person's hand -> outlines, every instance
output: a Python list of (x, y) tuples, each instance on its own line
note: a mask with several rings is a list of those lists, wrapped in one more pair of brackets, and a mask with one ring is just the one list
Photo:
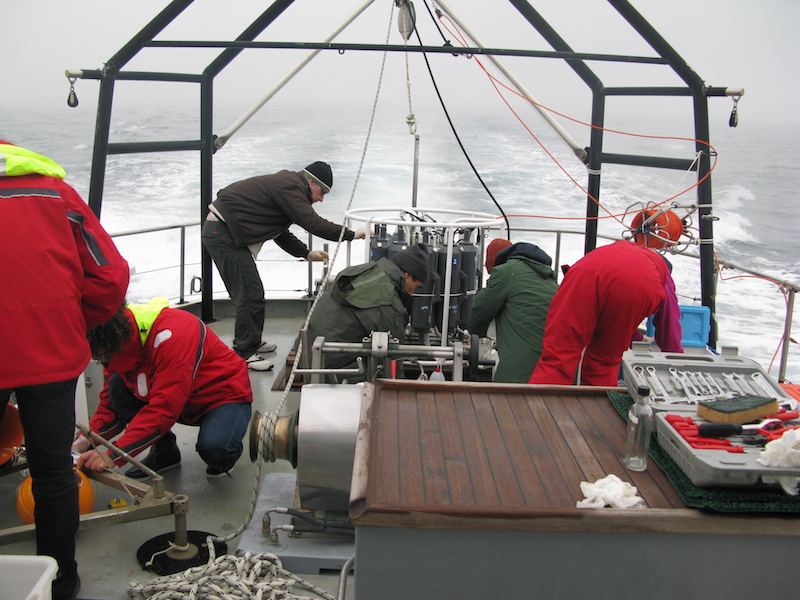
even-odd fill
[(97, 471), (102, 471), (113, 468), (115, 466), (112, 458), (105, 452), (101, 453), (96, 450), (91, 450), (80, 455), (76, 463), (76, 467)]
[(307, 261), (322, 261), (327, 263), (329, 259), (329, 254), (325, 251), (315, 250), (309, 252), (307, 256)]
[(363, 239), (366, 237), (367, 229), (366, 227), (362, 227), (354, 231), (354, 239)]

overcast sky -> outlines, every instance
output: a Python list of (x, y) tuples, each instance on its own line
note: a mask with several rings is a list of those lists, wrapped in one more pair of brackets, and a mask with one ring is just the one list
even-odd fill
[[(634, 5), (709, 85), (746, 88), (739, 110), (742, 120), (766, 118), (797, 122), (800, 85), (794, 60), (800, 53), (796, 29), (800, 19), (800, 0), (632, 0)], [(0, 108), (0, 126), (17, 111), (32, 108), (63, 112), (68, 119), (66, 69), (97, 69), (169, 2), (162, 0), (0, 0)], [(652, 51), (628, 34), (629, 29), (603, 0), (536, 0), (531, 1), (577, 51), (652, 55)], [(313, 107), (314, 103), (347, 104), (354, 95), (367, 96), (364, 106), (368, 106), (374, 91), (380, 55), (358, 56), (324, 51), (311, 67), (287, 87), (285, 93), (296, 104)], [(232, 39), (268, 4), (268, 0), (197, 0), (161, 39)], [(447, 0), (451, 7), (460, 14), (487, 46), (505, 45), (548, 50), (527, 24), (507, 19), (518, 13), (502, 0)], [(285, 61), (265, 59), (265, 51), (253, 51), (217, 82), (218, 104), (251, 106), (305, 53), (289, 52)], [(297, 0), (282, 18), (286, 25), (275, 26), (258, 39), (319, 41), (360, 4), (361, 0)], [(585, 94), (570, 71), (555, 73), (554, 61), (538, 61), (535, 67), (520, 67), (521, 77), (537, 98), (557, 109), (570, 111), (579, 105), (568, 100), (574, 88)], [(384, 38), (392, 0), (377, 0), (339, 41), (380, 41)], [(210, 55), (206, 51), (170, 51), (168, 61), (158, 62), (151, 51), (129, 65), (130, 69), (158, 68), (166, 71), (187, 69), (199, 72)], [(130, 92), (130, 100), (168, 104), (181, 96), (165, 91), (162, 84), (151, 84), (143, 93)], [(94, 81), (78, 81), (77, 88), (82, 110), (90, 110), (96, 102), (98, 84)], [(395, 54), (391, 88), (399, 101), (404, 101), (404, 70), (401, 55)], [(466, 60), (446, 62), (447, 57), (437, 57), (434, 66), (443, 78), (468, 64)], [(631, 84), (630, 76), (617, 80), (607, 64), (592, 63), (608, 85)], [(441, 44), (431, 25), (425, 22), (423, 43)], [(422, 0), (415, 1), (419, 20), (429, 20)], [(473, 105), (478, 108), (490, 92), (475, 92)], [(723, 98), (711, 102), (723, 105), (727, 114), (731, 103)], [(415, 74), (422, 75), (419, 58), (415, 57)], [(391, 43), (401, 43), (394, 27)], [(419, 84), (415, 91), (425, 90), (427, 84)], [(588, 106), (582, 96), (579, 106)]]

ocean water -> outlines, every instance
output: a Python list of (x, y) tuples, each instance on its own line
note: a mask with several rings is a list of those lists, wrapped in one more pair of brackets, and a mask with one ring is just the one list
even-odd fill
[[(522, 229), (549, 228), (583, 230), (585, 168), (534, 116), (526, 120), (536, 139), (514, 119), (495, 114), (461, 115), (454, 122), (472, 162), (494, 197), (493, 201), (475, 176), (441, 115), (430, 110), (418, 123), (419, 156), (417, 205), (438, 220), (446, 220), (436, 209), (460, 209), (500, 216), (497, 203), (510, 218), (512, 240), (535, 242), (551, 254), (555, 252), (554, 236)], [(343, 111), (334, 119), (286, 108), (257, 115), (214, 156), (214, 191), (242, 178), (283, 169), (298, 170), (317, 159), (329, 162), (334, 170), (334, 189), (316, 209), (324, 218), (341, 223), (346, 209), (411, 207), (415, 139), (409, 132), (404, 109), (378, 112), (369, 132), (370, 112)], [(726, 121), (712, 124), (712, 142), (718, 155), (713, 177), (716, 251), (719, 257), (791, 282), (800, 282), (800, 237), (794, 217), (798, 214), (800, 177), (792, 158), (800, 152), (800, 126), (753, 124), (730, 130)], [(200, 222), (199, 167), (196, 152), (114, 156), (109, 159), (101, 220), (110, 233), (120, 233), (150, 227)], [(733, 346), (776, 376), (778, 363), (774, 358), (782, 334), (786, 305), (784, 293), (773, 283), (724, 268), (718, 287), (717, 307), (720, 345)], [(53, 158), (67, 170), (69, 183), (88, 198), (95, 112), (82, 108), (55, 114), (29, 113), (2, 125), (7, 139)], [(613, 216), (600, 219), (600, 233), (620, 237), (632, 217), (619, 217), (630, 208), (664, 200), (691, 187), (694, 175), (663, 170), (608, 166), (604, 168), (601, 204)], [(129, 301), (160, 295), (177, 298), (178, 230), (163, 233), (117, 238), (118, 245), (135, 270)], [(163, 112), (127, 108), (112, 120), (112, 142), (198, 138), (195, 116), (177, 111)], [(295, 295), (309, 286), (305, 263), (298, 262), (268, 242), (258, 259), (268, 295)], [(690, 141), (634, 138), (607, 133), (606, 151), (687, 157), (693, 153)], [(680, 304), (700, 304), (699, 266), (695, 259), (672, 257)], [(199, 227), (187, 228), (188, 278), (200, 275)], [(630, 132), (662, 136), (674, 135), (668, 122), (638, 122), (632, 118), (625, 125)], [(583, 239), (567, 236), (562, 249), (561, 264), (572, 263), (582, 255)], [(800, 349), (791, 344), (787, 380), (800, 382)], [(222, 133), (240, 114), (222, 111), (215, 116), (215, 132)], [(692, 189), (676, 199), (678, 215), (685, 216), (695, 198)], [(588, 146), (588, 130), (571, 124), (573, 137)], [(352, 261), (360, 262), (364, 247), (355, 243)], [(334, 272), (343, 266), (344, 257), (331, 268)], [(321, 267), (314, 266), (314, 278), (321, 276)], [(220, 280), (214, 290), (223, 290)]]

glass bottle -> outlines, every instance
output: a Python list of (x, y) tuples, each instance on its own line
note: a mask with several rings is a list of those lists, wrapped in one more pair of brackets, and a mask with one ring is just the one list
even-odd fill
[(633, 471), (644, 471), (647, 467), (649, 445), (654, 426), (654, 413), (649, 401), (650, 388), (646, 386), (638, 386), (636, 400), (629, 411), (628, 418), (624, 462), (627, 468)]

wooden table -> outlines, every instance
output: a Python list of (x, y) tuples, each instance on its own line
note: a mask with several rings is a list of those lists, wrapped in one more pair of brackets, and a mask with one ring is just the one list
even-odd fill
[[(764, 573), (793, 563), (800, 523), (795, 517), (712, 514), (685, 507), (662, 472), (651, 462), (646, 472), (629, 472), (622, 463), (625, 423), (606, 397), (610, 388), (423, 382), (387, 380), (367, 385), (356, 449), (350, 515), (356, 528), (356, 593), (359, 600), (438, 597), (469, 598), (512, 597), (529, 598), (533, 588), (544, 598), (578, 596), (672, 598), (678, 595), (731, 598), (749, 588), (752, 574), (763, 583)], [(638, 487), (647, 509), (577, 509), (576, 502), (583, 499), (580, 481), (593, 482), (612, 473)], [(516, 595), (480, 584), (477, 573), (487, 574), (486, 581), (515, 581)], [(737, 562), (747, 555), (746, 571)], [(753, 594), (764, 589), (753, 585)]]

